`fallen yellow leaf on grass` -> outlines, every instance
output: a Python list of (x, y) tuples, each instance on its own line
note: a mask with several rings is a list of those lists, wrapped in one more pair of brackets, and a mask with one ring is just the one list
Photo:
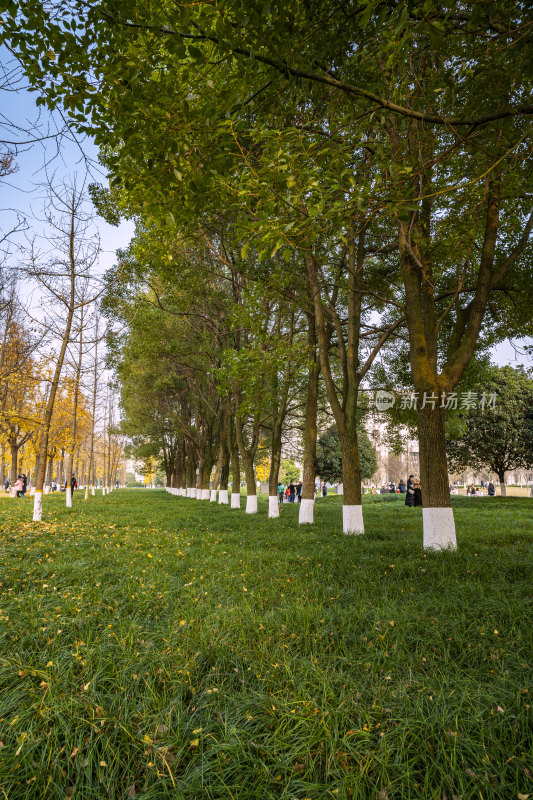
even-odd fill
[(199, 739), (195, 739), (190, 741), (190, 747), (193, 748), (197, 748), (199, 744)]

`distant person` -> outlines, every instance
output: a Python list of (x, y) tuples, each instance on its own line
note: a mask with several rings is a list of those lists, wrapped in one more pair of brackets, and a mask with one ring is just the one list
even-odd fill
[(303, 484), (301, 480), (300, 480), (296, 487), (296, 492), (297, 502), (300, 503), (301, 501), (303, 489)]
[(293, 480), (291, 480), (288, 489), (289, 487), (289, 502), (294, 504), (295, 500), (296, 488)]
[(396, 487), (393, 481), (390, 481), (389, 484), (388, 489), (389, 493), (396, 493)]
[(322, 486), (322, 496), (325, 497), (327, 496), (327, 485), (325, 481)]
[(73, 476), (72, 474), (70, 484), (71, 490), (73, 493), (77, 486), (77, 481), (74, 475)]
[(414, 507), (414, 488), (413, 481), (414, 475), (410, 474), (408, 478), (406, 486), (406, 490), (405, 505), (410, 507)]
[(277, 488), (279, 504), (283, 504), (283, 499), (285, 488), (284, 484), (280, 481)]
[(24, 498), (23, 491), (23, 480), (21, 475), (19, 475), (13, 487), (16, 492), (16, 497), (20, 497)]
[(10, 486), (10, 482), (8, 478), (7, 477), (4, 483), (4, 488), (6, 492), (8, 491)]
[(22, 497), (24, 497), (27, 490), (27, 478), (26, 474), (23, 474), (22, 476), (23, 486), (22, 493)]
[(414, 502), (414, 506), (422, 506), (422, 495), (421, 490), (420, 481), (418, 477), (413, 477)]
[(399, 493), (404, 494), (405, 494), (406, 490), (406, 485), (402, 478), (398, 485), (398, 489)]
[(489, 482), (488, 485), (488, 496), (495, 496), (496, 493), (495, 490), (494, 484), (491, 482)]

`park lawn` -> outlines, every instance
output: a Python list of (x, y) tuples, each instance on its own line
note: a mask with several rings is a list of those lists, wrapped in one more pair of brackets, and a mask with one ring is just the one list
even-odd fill
[(399, 496), (365, 497), (366, 535), (348, 538), (342, 534), (340, 497), (318, 498), (315, 526), (297, 527), (298, 506), (284, 506), (281, 520), (266, 519), (266, 498), (260, 498), (260, 514), (249, 515), (210, 503), (174, 497), (161, 491), (123, 490), (84, 502), (78, 493), (68, 514), (62, 496), (45, 498), (43, 524), (31, 523), (32, 501), (0, 500), (0, 789), (7, 800), (72, 797), (87, 800), (107, 798), (252, 800), (321, 798), (416, 798), (506, 800), (533, 793), (531, 753), (531, 559), (533, 500), (454, 497), (459, 545), (457, 553), (424, 554), (421, 547), (421, 509), (407, 509)]

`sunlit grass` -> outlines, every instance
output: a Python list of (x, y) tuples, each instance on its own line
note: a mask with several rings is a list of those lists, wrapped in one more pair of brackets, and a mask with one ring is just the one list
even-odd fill
[(298, 506), (284, 505), (281, 520), (267, 520), (264, 497), (257, 516), (202, 502), (139, 489), (83, 501), (78, 494), (71, 514), (63, 506), (65, 496), (45, 498), (45, 523), (31, 522), (31, 501), (0, 500), (1, 627), (0, 632), (0, 787), (6, 798), (193, 798), (267, 799), (272, 798), (463, 798), (513, 798), (533, 791), (530, 756), (531, 554), (533, 500), (454, 497), (459, 544), (458, 553), (426, 554), (421, 549), (421, 509), (407, 509), (395, 495), (365, 499), (366, 536), (348, 538), (341, 533), (341, 505), (337, 496), (317, 500), (315, 526), (298, 528)]

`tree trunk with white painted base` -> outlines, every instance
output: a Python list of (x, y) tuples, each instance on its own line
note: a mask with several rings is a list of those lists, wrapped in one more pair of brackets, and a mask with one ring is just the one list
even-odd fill
[(364, 526), (361, 497), (361, 475), (359, 454), (356, 433), (352, 432), (340, 435), (343, 463), (343, 532), (348, 535), (364, 533)]
[[(251, 431), (247, 443), (244, 428), (244, 423), (243, 418), (239, 415), (239, 411), (242, 401), (241, 394), (237, 392), (236, 397), (235, 436), (238, 448), (239, 455), (242, 461), (245, 473), (247, 493), (248, 498), (255, 497), (257, 492), (254, 460), (259, 439), (259, 428), (260, 422), (259, 413), (255, 414), (251, 427)], [(257, 498), (255, 502), (255, 511), (249, 510), (254, 506), (253, 502), (249, 504), (247, 499), (247, 513), (255, 513), (257, 510)]]
[(275, 496), (269, 495), (269, 503), (268, 518), (276, 518), (280, 516), (279, 507), (279, 498), (277, 494)]
[(257, 513), (258, 508), (257, 503), (257, 495), (255, 494), (253, 495), (248, 495), (246, 502), (246, 513), (250, 514)]
[(230, 509), (240, 509), (240, 463), (239, 452), (236, 440), (234, 424), (232, 424), (232, 432), (230, 448), (231, 462), (232, 485), (231, 502)]
[(68, 484), (65, 491), (66, 499), (66, 507), (71, 509), (72, 505), (72, 490), (71, 488)]
[(299, 524), (312, 524), (314, 521), (314, 499), (308, 499), (302, 498), (300, 503), (299, 514)]
[(439, 392), (434, 392), (437, 396), (434, 409), (430, 403), (418, 410), (419, 455), (420, 461), (420, 476), (423, 511), (423, 546), (427, 549), (455, 549), (457, 545), (453, 512), (451, 507), (446, 452), (445, 410), (440, 407)]
[(305, 420), (303, 435), (303, 443), (304, 447), (303, 462), (302, 497), (299, 512), (299, 524), (312, 524), (314, 520), (315, 485), (317, 470), (316, 450), (317, 446), (317, 422), (319, 379), (320, 368), (317, 356), (317, 347), (315, 317), (313, 313), (307, 312), (308, 326), (308, 350), (309, 368), (307, 382), (307, 390)]
[(42, 521), (42, 498), (43, 494), (42, 491), (35, 490), (34, 500), (33, 517), (33, 521), (38, 522)]
[[(279, 517), (279, 500), (278, 493), (279, 473), (281, 461), (281, 440), (282, 436), (281, 425), (282, 420), (280, 414), (274, 414), (274, 420), (272, 428), (271, 445), (270, 471), (269, 476), (269, 505), (268, 518), (275, 518)], [(274, 411), (279, 411), (276, 407)]]
[(225, 505), (229, 503), (228, 489), (220, 489), (219, 491), (218, 502), (219, 504), (223, 504)]
[(210, 502), (216, 502), (217, 500), (217, 490), (215, 489), (211, 489), (210, 492)]

